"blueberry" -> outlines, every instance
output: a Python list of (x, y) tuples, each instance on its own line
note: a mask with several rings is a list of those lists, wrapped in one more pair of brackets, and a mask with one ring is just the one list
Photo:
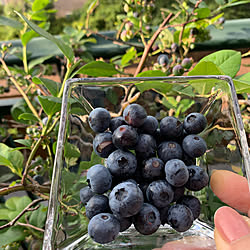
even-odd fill
[(88, 219), (90, 219), (96, 215), (100, 213), (110, 212), (109, 205), (109, 201), (108, 197), (104, 195), (99, 195), (97, 194), (90, 198), (90, 199), (87, 203), (86, 208), (85, 206), (86, 211), (86, 215)]
[(162, 54), (158, 56), (157, 59), (158, 64), (165, 66), (169, 63), (169, 59), (167, 54)]
[(168, 160), (175, 159), (182, 159), (183, 153), (181, 146), (176, 142), (172, 141), (167, 141), (160, 143), (160, 145), (158, 147), (158, 156), (165, 164)]
[(147, 116), (147, 117), (144, 123), (139, 129), (140, 129), (140, 133), (154, 135), (158, 127), (158, 122), (156, 118), (152, 116)]
[(89, 186), (85, 186), (87, 187), (82, 187), (84, 188), (80, 189), (80, 199), (83, 204), (83, 205), (87, 205), (86, 204), (94, 194), (90, 187)]
[(112, 152), (116, 150), (116, 148), (113, 143), (112, 140), (112, 133), (108, 132), (104, 132), (96, 135), (93, 141), (93, 148), (96, 154), (101, 157), (103, 158), (107, 158)]
[(124, 151), (117, 149), (119, 150), (117, 150), (110, 154), (106, 161), (107, 167), (113, 176), (116, 177), (123, 179), (125, 179), (131, 177), (135, 173), (137, 166), (137, 162), (136, 158), (133, 153)]
[(184, 151), (188, 156), (192, 158), (196, 158), (201, 156), (206, 152), (207, 148), (206, 143), (204, 140), (204, 139), (197, 135), (193, 134), (189, 135), (188, 135), (183, 139), (182, 143), (182, 147)]
[(189, 173), (187, 167), (184, 162), (178, 159), (173, 159), (168, 161), (167, 161), (165, 165), (165, 169), (166, 179), (172, 186), (176, 187), (180, 187), (184, 185), (188, 180), (189, 178)]
[(42, 185), (44, 181), (43, 176), (39, 175), (36, 175), (32, 178), (40, 185)]
[(166, 181), (164, 180), (156, 180), (158, 181), (153, 181), (148, 187), (146, 191), (147, 200), (156, 207), (158, 208), (162, 208), (168, 205), (173, 201), (174, 193), (172, 186)]
[(186, 166), (195, 165), (196, 163), (196, 158), (188, 156), (184, 151), (183, 154), (182, 160), (185, 164)]
[(188, 230), (192, 225), (194, 220), (192, 212), (187, 206), (180, 204), (175, 204), (170, 207), (168, 211), (168, 216), (167, 220), (170, 226), (174, 229), (179, 232), (183, 232)]
[(145, 121), (147, 117), (147, 114), (145, 110), (141, 105), (137, 104), (130, 104), (125, 108), (123, 112), (123, 116), (126, 122), (130, 125), (134, 127), (138, 127), (142, 126)]
[(172, 43), (171, 46), (171, 51), (174, 53), (176, 53), (179, 48), (178, 44), (176, 43)]
[(109, 196), (109, 205), (113, 213), (120, 217), (129, 217), (134, 215), (138, 213), (142, 206), (144, 201), (143, 196), (143, 194), (139, 187), (135, 184), (131, 182), (123, 182), (114, 187)]
[(193, 214), (194, 220), (198, 218), (200, 214), (201, 209), (201, 205), (199, 199), (191, 195), (186, 195), (182, 196), (180, 199), (179, 198), (177, 202), (178, 204), (182, 204), (186, 206), (191, 210)]
[(139, 137), (138, 136), (136, 129), (131, 126), (127, 125), (122, 125), (116, 129), (113, 133), (112, 138), (113, 143), (117, 148), (126, 150), (129, 149), (134, 149), (134, 148), (138, 142)]
[(197, 28), (191, 28), (190, 31), (190, 35), (193, 36), (198, 35), (199, 31)]
[(148, 159), (148, 158), (156, 156), (157, 146), (156, 142), (153, 136), (148, 134), (140, 134), (139, 137), (138, 142), (135, 148), (135, 150), (136, 156), (140, 159)]
[(122, 232), (126, 230), (132, 225), (133, 221), (133, 217), (129, 217), (123, 218), (125, 217), (118, 217), (120, 218), (116, 218), (119, 220), (120, 224), (120, 232)]
[(186, 188), (192, 191), (198, 191), (202, 189), (206, 186), (207, 186), (209, 181), (209, 177), (205, 170), (204, 169), (200, 167), (195, 165), (192, 165), (187, 167), (189, 172), (189, 178), (186, 184), (185, 185)]
[(191, 59), (187, 58), (184, 58), (181, 64), (182, 67), (186, 69), (190, 69), (192, 65), (192, 63)]
[(183, 75), (184, 71), (183, 67), (180, 65), (178, 64), (174, 66), (172, 71), (174, 75), (175, 76), (179, 76)]
[(148, 158), (150, 159), (146, 160), (144, 165), (142, 169), (142, 175), (144, 179), (150, 181), (160, 179), (164, 179), (164, 164), (162, 160), (158, 158), (154, 157), (152, 158)]
[(144, 200), (145, 201), (147, 201), (146, 191), (150, 183), (146, 182), (141, 182), (139, 185), (139, 187), (141, 190), (143, 194)]
[(207, 125), (207, 121), (204, 115), (200, 113), (190, 113), (185, 119), (183, 123), (184, 128), (188, 135), (189, 134), (198, 134), (203, 131), (206, 127)]
[(90, 187), (94, 193), (102, 194), (110, 189), (112, 184), (112, 177), (108, 169), (102, 165), (100, 164), (96, 164), (89, 169), (87, 173), (87, 181)]
[(91, 128), (94, 132), (98, 132), (100, 133), (105, 131), (109, 126), (111, 119), (110, 113), (105, 109), (100, 107), (92, 110), (89, 115), (88, 121)]
[(134, 225), (137, 231), (142, 234), (144, 235), (148, 235), (152, 234), (157, 231), (161, 223), (160, 218), (160, 214), (157, 208), (156, 209), (153, 205), (146, 203), (144, 203), (139, 212), (134, 217)]
[(185, 191), (185, 186), (180, 186), (182, 187), (173, 187), (174, 193), (174, 195), (173, 202), (177, 201), (179, 199), (184, 195)]
[(160, 216), (161, 224), (164, 225), (167, 223), (168, 225), (168, 211), (170, 207), (170, 205), (164, 207), (160, 209), (159, 208)]
[(120, 229), (120, 224), (117, 218), (113, 215), (109, 213), (102, 213), (95, 215), (90, 221), (88, 225), (88, 233), (91, 238), (96, 242), (102, 244), (108, 243), (114, 240), (118, 236)]
[(126, 125), (126, 122), (123, 117), (119, 116), (121, 117), (116, 117), (111, 119), (109, 127), (110, 131), (113, 132), (120, 126), (122, 125)]
[(168, 116), (162, 119), (160, 123), (160, 131), (161, 135), (169, 140), (170, 139), (175, 139), (179, 138), (182, 134), (183, 130), (183, 125), (176, 117)]

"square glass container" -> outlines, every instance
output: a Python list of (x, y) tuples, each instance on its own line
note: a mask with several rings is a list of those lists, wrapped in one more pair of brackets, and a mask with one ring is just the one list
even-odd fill
[(109, 244), (101, 245), (94, 242), (87, 236), (87, 220), (84, 212), (84, 208), (79, 199), (79, 189), (87, 185), (86, 172), (88, 168), (97, 163), (105, 164), (104, 160), (95, 155), (92, 148), (92, 142), (95, 135), (87, 123), (88, 115), (93, 108), (104, 107), (110, 112), (112, 117), (121, 115), (124, 108), (128, 103), (139, 103), (146, 109), (148, 115), (154, 116), (159, 120), (166, 116), (177, 116), (182, 122), (186, 115), (192, 112), (199, 112), (205, 115), (207, 119), (207, 127), (201, 134), (207, 144), (207, 151), (203, 156), (196, 159), (196, 164), (205, 169), (210, 174), (213, 169), (223, 169), (235, 171), (246, 176), (250, 181), (250, 160), (247, 141), (241, 116), (236, 92), (231, 78), (227, 76), (182, 76), (178, 77), (146, 77), (114, 78), (74, 78), (66, 81), (62, 102), (60, 123), (58, 129), (58, 134), (47, 218), (43, 245), (43, 249), (142, 249), (146, 250), (161, 247), (164, 243), (187, 236), (199, 235), (203, 237), (213, 238), (213, 229), (211, 225), (213, 214), (220, 204), (207, 188), (199, 192), (190, 192), (202, 201), (202, 210), (200, 218), (195, 221), (191, 229), (184, 233), (179, 233), (167, 226), (161, 226), (157, 232), (148, 236), (143, 236), (136, 232), (133, 226), (119, 235), (117, 239)]

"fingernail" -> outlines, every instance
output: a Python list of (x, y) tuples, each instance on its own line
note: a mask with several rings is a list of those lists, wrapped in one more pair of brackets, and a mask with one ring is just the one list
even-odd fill
[(215, 225), (223, 239), (229, 243), (230, 243), (246, 235), (250, 234), (250, 228), (247, 223), (238, 212), (237, 213), (234, 209), (225, 206), (220, 208), (216, 211), (214, 219)]

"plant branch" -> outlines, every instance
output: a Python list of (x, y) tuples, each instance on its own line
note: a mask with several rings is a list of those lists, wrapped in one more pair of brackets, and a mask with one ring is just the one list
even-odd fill
[(34, 208), (30, 208), (35, 205), (41, 201), (43, 201), (43, 199), (41, 198), (38, 199), (34, 200), (21, 211), (13, 220), (8, 223), (4, 225), (0, 226), (0, 230), (6, 228), (13, 226), (21, 217), (23, 215), (27, 212), (29, 211), (33, 211), (39, 208), (39, 205)]
[(164, 26), (168, 23), (170, 19), (173, 15), (173, 13), (170, 13), (164, 20), (154, 34), (145, 47), (144, 50), (143, 54), (136, 70), (134, 76), (138, 75), (141, 71), (144, 65), (147, 58), (148, 54), (154, 43), (158, 37), (162, 30)]
[(37, 227), (29, 223), (26, 224), (26, 223), (17, 222), (17, 225), (31, 228), (41, 232), (44, 233), (44, 229)]
[(13, 83), (21, 95), (22, 95), (28, 106), (32, 112), (38, 119), (39, 121), (40, 119), (40, 118), (37, 112), (30, 101), (28, 97), (23, 90), (19, 85), (15, 78), (12, 76), (10, 71), (4, 60), (1, 58), (0, 57), (0, 61), (2, 64), (3, 68), (7, 74), (10, 79)]
[(44, 193), (49, 193), (50, 191), (50, 187), (46, 187), (42, 185), (27, 184), (25, 185), (21, 184), (17, 184), (13, 186), (11, 186), (10, 188), (8, 184), (1, 184), (2, 187), (4, 187), (0, 189), (0, 196), (7, 195), (14, 192), (19, 191), (24, 191), (22, 190), (28, 191), (32, 191)]

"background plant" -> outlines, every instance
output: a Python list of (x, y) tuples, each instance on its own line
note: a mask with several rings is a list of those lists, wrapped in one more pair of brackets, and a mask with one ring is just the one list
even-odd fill
[[(202, 1), (183, 6), (184, 2), (180, 3), (181, 7), (173, 12), (164, 11), (164, 21), (157, 27), (146, 28), (149, 22), (142, 15), (151, 11), (147, 4), (131, 2), (134, 8), (141, 10), (142, 16), (135, 17), (128, 10), (123, 16), (119, 16), (117, 38), (113, 38), (114, 42), (123, 43), (129, 46), (133, 37), (141, 39), (141, 46), (130, 46), (126, 53), (108, 61), (94, 59), (84, 48), (86, 41), (95, 42), (91, 35), (93, 31), (91, 25), (91, 16), (97, 8), (98, 1), (93, 1), (87, 12), (87, 17), (85, 21), (70, 27), (65, 28), (65, 35), (61, 39), (52, 35), (45, 30), (48, 26), (48, 20), (47, 1), (33, 1), (31, 9), (23, 14), (16, 12), (19, 20), (14, 22), (23, 45), (20, 51), (13, 50), (9, 44), (4, 44), (1, 49), (1, 61), (3, 77), (8, 79), (18, 90), (23, 97), (22, 105), (18, 104), (12, 110), (12, 114), (16, 121), (25, 128), (25, 136), (15, 141), (17, 147), (13, 148), (1, 143), (0, 158), (0, 164), (9, 168), (11, 172), (1, 176), (1, 182), (0, 197), (21, 190), (27, 190), (31, 197), (20, 198), (14, 197), (0, 204), (0, 242), (4, 245), (18, 246), (27, 243), (32, 244), (41, 243), (47, 208), (39, 203), (43, 200), (47, 200), (49, 196), (51, 176), (54, 163), (55, 148), (60, 114), (63, 90), (66, 80), (75, 76), (84, 75), (92, 77), (119, 76), (127, 75), (126, 69), (134, 62), (137, 66), (134, 76), (165, 76), (174, 72), (167, 71), (183, 61), (194, 41), (194, 36), (190, 41), (190, 33), (191, 29), (203, 30), (209, 23), (218, 21), (222, 14), (211, 17)], [(75, 215), (85, 227), (87, 222), (83, 215), (84, 211), (79, 200), (79, 188), (86, 185), (85, 178), (81, 174), (93, 164), (100, 162), (99, 158), (92, 154), (89, 160), (81, 156), (80, 150), (74, 143), (71, 137), (65, 147), (65, 166), (62, 177), (63, 189), (59, 202), (65, 215)], [(241, 52), (230, 50), (224, 50), (203, 58), (193, 69), (184, 69), (188, 75), (228, 75), (233, 78), (237, 92), (240, 98), (242, 112), (247, 132), (249, 128), (249, 110), (248, 97), (246, 93), (250, 93), (250, 75), (236, 76), (241, 64)], [(208, 96), (216, 91), (214, 82), (207, 82), (203, 84), (195, 84), (188, 86), (168, 88), (168, 86), (158, 86), (157, 89), (161, 95), (159, 103), (165, 107), (164, 112), (160, 113), (161, 117), (168, 114), (180, 117), (194, 104), (190, 101), (178, 98), (179, 94), (190, 96), (193, 87), (201, 96)], [(30, 61), (28, 57), (27, 45), (30, 40), (38, 35), (42, 36), (56, 45), (65, 57), (61, 59), (64, 69), (61, 74), (62, 82), (57, 82), (44, 77), (48, 70), (45, 63), (48, 57)], [(115, 115), (119, 115), (127, 104), (138, 100), (145, 91), (155, 86), (138, 85), (125, 87), (125, 95), (122, 100), (122, 107)], [(204, 219), (212, 221), (214, 212), (222, 203), (210, 194), (208, 203), (203, 192), (204, 205), (203, 209)], [(71, 115), (87, 115), (87, 111), (76, 99), (70, 98)], [(225, 141), (223, 132), (225, 127), (216, 124), (209, 135), (218, 138), (216, 143), (220, 144)], [(8, 66), (4, 60), (13, 52), (22, 59), (23, 65), (19, 66)], [(72, 121), (76, 128), (75, 134), (88, 135), (84, 129), (87, 125), (75, 117)], [(152, 56), (160, 53), (168, 54), (168, 62), (164, 64), (148, 60)], [(110, 103), (115, 106), (118, 102), (119, 93), (115, 94), (112, 87), (109, 95)], [(121, 40), (122, 29), (131, 31), (132, 35), (125, 41)], [(178, 45), (177, 51), (173, 52), (171, 46), (174, 42)], [(89, 134), (87, 148), (91, 148), (92, 138)], [(40, 12), (47, 15), (40, 20), (36, 20)], [(10, 19), (6, 20), (8, 25), (14, 25)], [(228, 133), (227, 141), (231, 140), (232, 134)], [(169, 36), (161, 35), (164, 31), (169, 32)], [(14, 174), (16, 179), (10, 182)], [(159, 46), (154, 50), (153, 45)]]

